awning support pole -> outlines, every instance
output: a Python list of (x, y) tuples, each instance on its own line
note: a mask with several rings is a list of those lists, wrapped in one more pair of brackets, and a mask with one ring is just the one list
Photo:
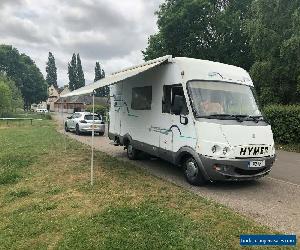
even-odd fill
[(91, 155), (91, 184), (93, 187), (94, 181), (94, 153), (94, 99), (95, 93), (93, 90), (92, 95), (92, 108), (93, 106), (92, 111), (93, 115), (92, 136)]
[(62, 123), (63, 127), (62, 125), (64, 132), (64, 146), (66, 152), (66, 134), (65, 129), (64, 125), (65, 127), (63, 113), (64, 105), (62, 99), (61, 100), (61, 111)]
[[(67, 147), (66, 136), (66, 131), (64, 126), (65, 126), (64, 122), (65, 120), (63, 117), (63, 122), (64, 136), (65, 151), (66, 152), (67, 151)], [(64, 112), (63, 113), (64, 109), (64, 104), (63, 102), (62, 116)], [(63, 101), (66, 102), (66, 100)]]

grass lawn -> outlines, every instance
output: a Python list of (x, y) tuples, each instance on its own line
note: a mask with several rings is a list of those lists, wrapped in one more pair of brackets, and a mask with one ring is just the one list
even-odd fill
[(259, 225), (237, 214), (223, 206), (192, 194), (179, 187), (146, 173), (142, 170), (128, 163), (122, 162), (103, 153), (97, 152), (95, 156), (95, 184), (92, 188), (89, 183), (90, 152), (88, 147), (73, 140), (67, 139), (67, 152), (64, 151), (64, 140), (62, 135), (56, 132), (53, 121), (44, 121), (32, 125), (25, 123), (21, 126), (0, 126), (0, 249), (147, 249), (248, 249), (239, 245), (239, 234), (257, 234), (274, 233), (274, 231)]

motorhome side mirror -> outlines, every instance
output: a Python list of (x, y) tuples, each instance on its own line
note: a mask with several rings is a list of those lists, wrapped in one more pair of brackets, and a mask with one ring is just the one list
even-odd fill
[(179, 95), (175, 95), (173, 101), (172, 109), (172, 113), (176, 115), (180, 115), (182, 110), (183, 110), (184, 104), (184, 97)]
[(180, 115), (180, 123), (184, 125), (187, 125), (188, 123), (188, 117)]

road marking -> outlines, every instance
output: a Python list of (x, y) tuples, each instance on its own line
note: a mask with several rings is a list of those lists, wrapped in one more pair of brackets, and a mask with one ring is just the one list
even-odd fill
[(298, 184), (297, 184), (290, 182), (278, 179), (270, 177), (265, 177), (270, 179), (273, 180), (287, 184), (293, 185), (300, 188), (300, 185)]

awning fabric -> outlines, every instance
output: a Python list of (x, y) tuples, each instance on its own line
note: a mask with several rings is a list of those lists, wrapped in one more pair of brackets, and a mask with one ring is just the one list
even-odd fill
[(140, 65), (123, 70), (115, 73), (104, 78), (93, 83), (83, 87), (61, 96), (62, 97), (67, 97), (71, 96), (88, 94), (99, 88), (115, 84), (121, 81), (139, 74), (164, 63), (172, 59), (172, 56), (168, 55), (163, 57), (162, 57), (152, 60)]

